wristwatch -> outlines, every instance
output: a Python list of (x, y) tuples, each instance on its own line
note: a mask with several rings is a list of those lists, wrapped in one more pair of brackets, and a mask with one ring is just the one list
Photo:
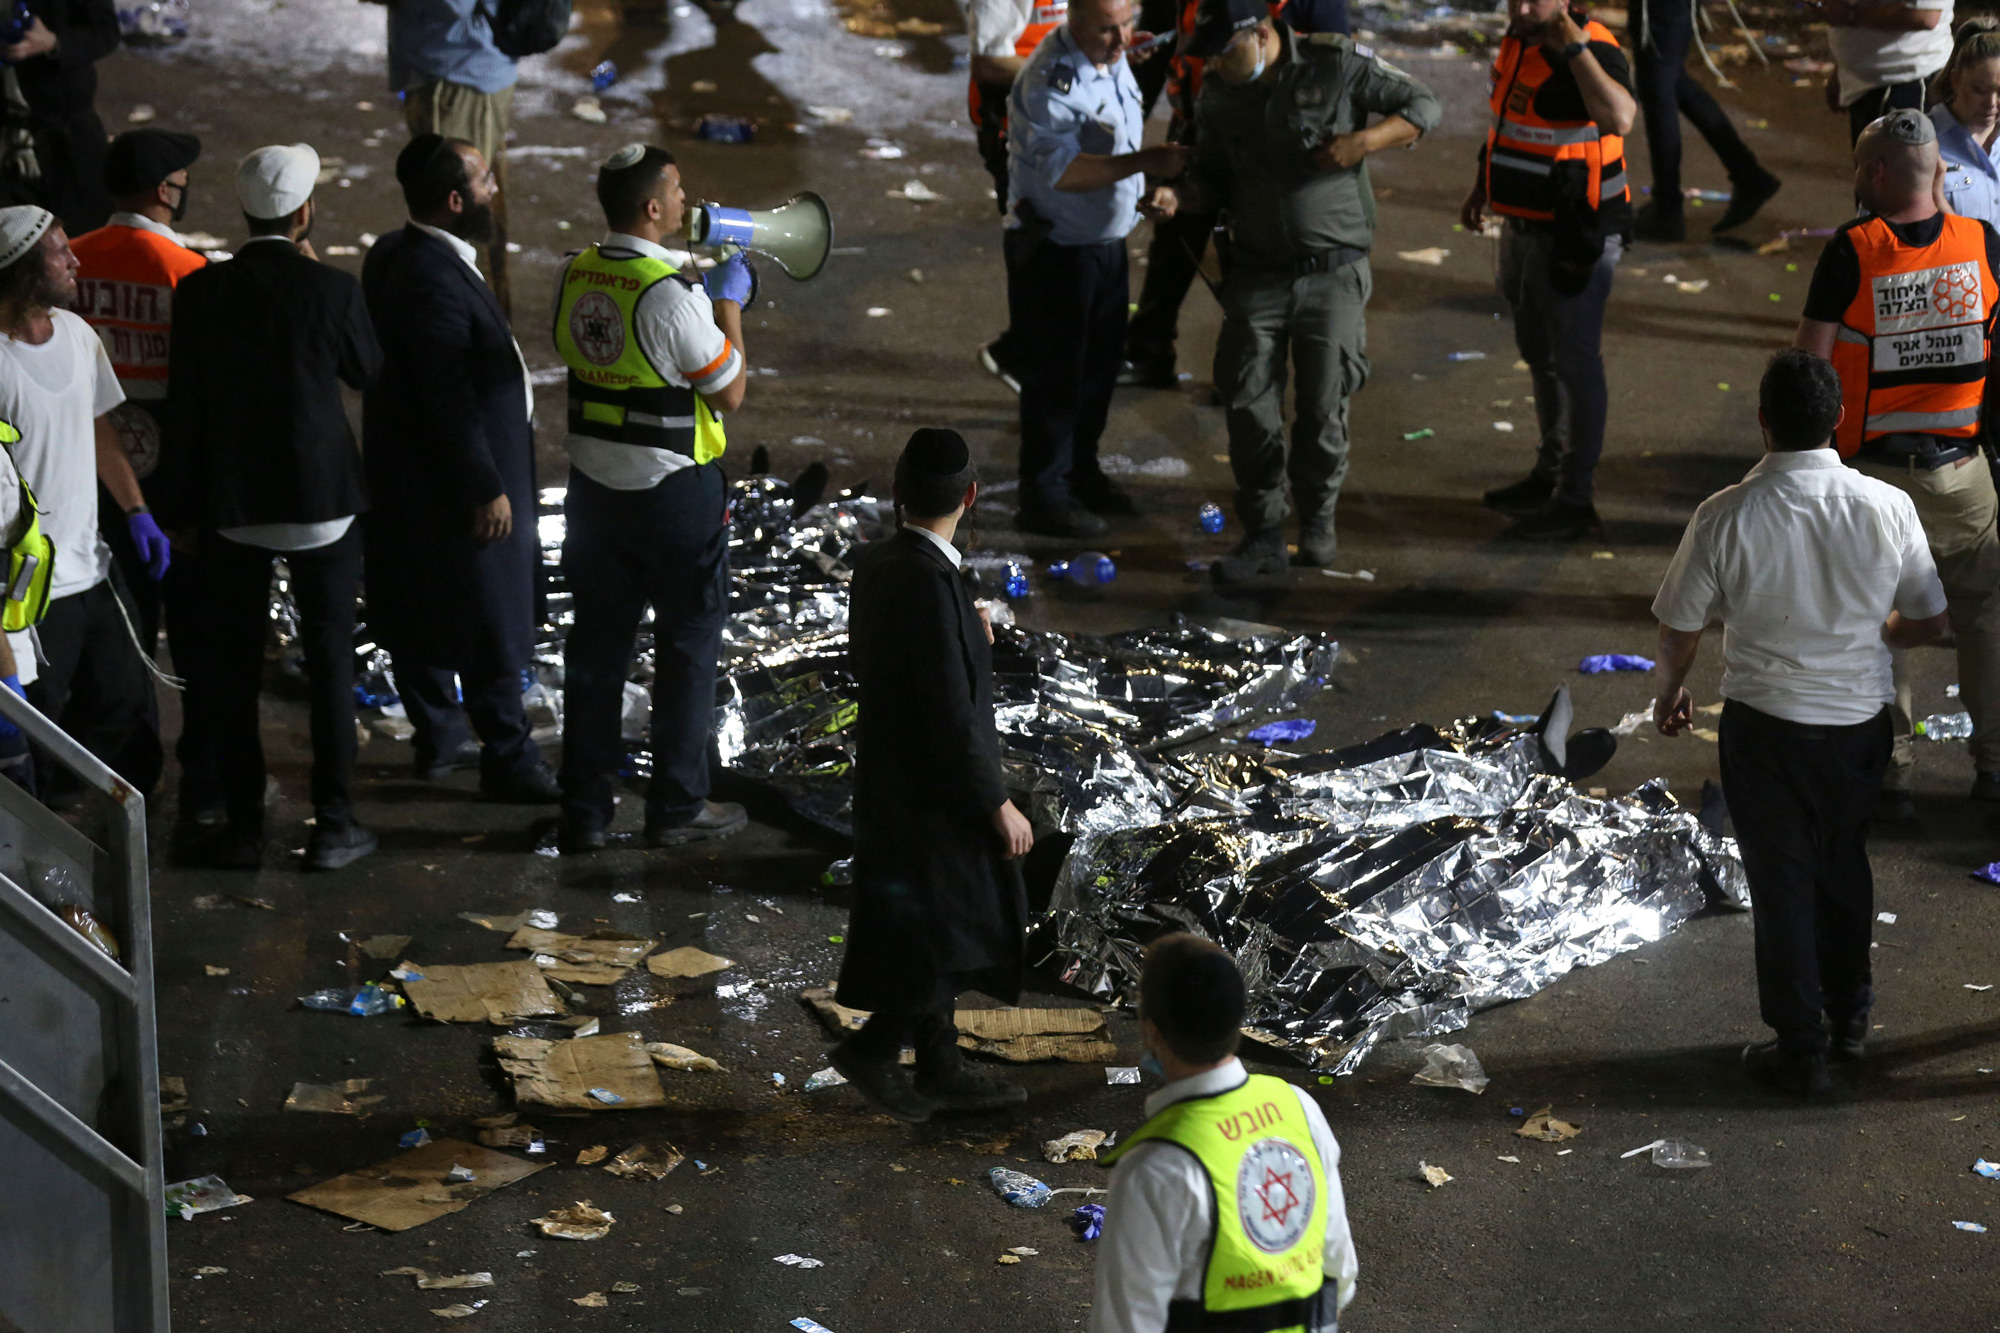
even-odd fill
[(1563, 49), (1562, 53), (1565, 63), (1572, 61), (1587, 50), (1588, 45), (1586, 41), (1580, 40), (1568, 44)]

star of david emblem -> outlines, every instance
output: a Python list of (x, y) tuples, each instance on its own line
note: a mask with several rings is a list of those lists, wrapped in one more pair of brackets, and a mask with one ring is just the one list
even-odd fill
[(1262, 1208), (1262, 1220), (1281, 1230), (1287, 1227), (1291, 1213), (1300, 1205), (1292, 1186), (1292, 1171), (1281, 1173), (1267, 1166), (1262, 1183), (1256, 1189)]

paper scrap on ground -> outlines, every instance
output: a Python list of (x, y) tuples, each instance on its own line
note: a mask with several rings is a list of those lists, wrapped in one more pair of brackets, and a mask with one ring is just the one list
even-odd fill
[(595, 1208), (588, 1200), (578, 1200), (572, 1207), (552, 1210), (549, 1214), (531, 1220), (531, 1224), (539, 1227), (544, 1235), (555, 1238), (580, 1241), (588, 1241), (600, 1239), (607, 1235), (616, 1219), (609, 1212)]
[(683, 1071), (726, 1072), (713, 1058), (701, 1055), (688, 1048), (665, 1042), (645, 1042), (645, 1050), (655, 1063), (664, 1067)]
[(1878, 912), (1877, 919), (1880, 922), (1886, 924), (1895, 924), (1898, 918), (1896, 913), (1886, 912)]
[(1422, 1179), (1433, 1189), (1438, 1188), (1455, 1178), (1441, 1168), (1420, 1160), (1419, 1166)]
[(576, 1165), (594, 1165), (610, 1153), (607, 1145), (597, 1145), (581, 1150), (576, 1159)]
[(579, 1297), (572, 1298), (572, 1303), (582, 1307), (593, 1308), (603, 1308), (609, 1305), (608, 1299), (603, 1292), (591, 1292)]
[(427, 1290), (485, 1288), (495, 1286), (492, 1274), (485, 1271), (453, 1275), (434, 1275), (421, 1268), (407, 1266), (382, 1271), (378, 1276), (410, 1276), (415, 1278), (417, 1288)]
[(352, 941), (362, 952), (371, 958), (384, 961), (399, 957), (410, 943), (413, 937), (405, 935), (377, 934)]
[(824, 1261), (818, 1259), (791, 1253), (773, 1257), (775, 1262), (796, 1268), (807, 1269), (819, 1268), (824, 1266)]
[(477, 1313), (480, 1308), (489, 1303), (486, 1299), (471, 1304), (457, 1303), (430, 1311), (436, 1316), (446, 1318), (463, 1318)]
[(611, 1107), (622, 1109), (664, 1105), (666, 1100), (650, 1055), (638, 1033), (619, 1033), (561, 1041), (516, 1037), (496, 1037), (494, 1045), (502, 1069), (513, 1077), (516, 1101), (564, 1109), (595, 1110)]
[(1560, 1142), (1579, 1136), (1582, 1131), (1581, 1126), (1551, 1117), (1552, 1106), (1545, 1105), (1528, 1115), (1522, 1126), (1513, 1131), (1517, 1136), (1548, 1142)]
[(530, 951), (534, 963), (548, 976), (578, 984), (613, 985), (655, 947), (656, 941), (606, 929), (582, 936), (524, 926), (509, 938), (506, 948)]
[(1440, 266), (1451, 253), (1449, 249), (1438, 247), (1427, 247), (1419, 250), (1397, 252), (1399, 258), (1405, 261), (1434, 266)]
[(1016, 1265), (1022, 1262), (1021, 1257), (1010, 1252), (998, 1256), (996, 1262), (1002, 1265)]
[[(1117, 1057), (1116, 1045), (1110, 1041), (1103, 1014), (1092, 1007), (1020, 1008), (957, 1009), (954, 1016), (961, 1049), (1015, 1063), (1051, 1060), (1096, 1065)], [(838, 1004), (830, 988), (818, 987), (802, 991), (800, 997), (831, 1032), (839, 1033), (858, 1029), (869, 1018), (869, 1013)]]
[(1096, 1160), (1099, 1149), (1110, 1144), (1116, 1136), (1101, 1130), (1085, 1128), (1042, 1143), (1043, 1156), (1046, 1161), (1055, 1164), (1071, 1161)]
[(284, 1110), (294, 1112), (354, 1115), (364, 1117), (370, 1113), (368, 1108), (386, 1099), (384, 1094), (366, 1094), (372, 1079), (347, 1079), (341, 1083), (324, 1085), (296, 1082), (284, 1103)]
[(1105, 1072), (1107, 1085), (1135, 1085), (1141, 1083), (1140, 1070), (1136, 1067), (1127, 1067), (1105, 1066)]
[(653, 974), (669, 979), (698, 977), (735, 966), (734, 961), (691, 946), (684, 946), (646, 958), (646, 965)]
[(835, 1069), (830, 1067), (815, 1072), (806, 1079), (802, 1086), (803, 1091), (810, 1093), (846, 1084), (848, 1080)]
[(458, 914), (460, 918), (494, 931), (513, 933), (526, 924), (528, 909), (523, 909), (512, 913), (462, 912)]
[(634, 1145), (618, 1155), (602, 1169), (615, 1175), (657, 1182), (686, 1160), (685, 1155), (673, 1145), (664, 1141), (646, 1141)]
[[(402, 1231), (459, 1211), (486, 1195), (545, 1169), (546, 1163), (532, 1163), (457, 1140), (446, 1138), (293, 1193), (289, 1199), (389, 1231)], [(455, 1184), (446, 1178), (454, 1165), (465, 1165), (477, 1175), (476, 1181)]]
[(218, 1176), (211, 1175), (166, 1186), (165, 1195), (166, 1211), (188, 1220), (199, 1214), (218, 1210), (253, 1201), (251, 1196), (237, 1194)]
[(1989, 1230), (1984, 1224), (1968, 1221), (1955, 1221), (1951, 1224), (1956, 1228), (1964, 1231), (1984, 1234)]
[(406, 995), (422, 1016), (444, 1022), (485, 1022), (503, 1026), (530, 1017), (562, 1016), (566, 1011), (533, 961), (523, 961), (455, 966), (435, 966), (407, 963), (403, 966), (421, 975), (401, 983)]

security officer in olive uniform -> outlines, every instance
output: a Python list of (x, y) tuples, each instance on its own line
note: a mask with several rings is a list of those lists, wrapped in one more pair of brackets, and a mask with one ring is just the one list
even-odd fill
[[(1364, 162), (1369, 153), (1412, 143), (1439, 123), (1442, 111), (1430, 91), (1343, 34), (1300, 36), (1270, 15), (1263, 0), (1202, 0), (1189, 52), (1208, 61), (1198, 108), (1194, 162), (1179, 189), (1181, 207), (1228, 210), (1230, 255), (1223, 291), (1225, 321), (1217, 346), (1214, 380), (1226, 410), (1238, 509), (1248, 533), (1235, 551), (1214, 566), (1217, 579), (1228, 584), (1283, 574), (1287, 567), (1287, 478), (1300, 516), (1299, 563), (1329, 566), (1336, 551), (1335, 506), (1348, 461), (1347, 399), (1366, 382), (1365, 309), (1372, 287), (1368, 256), (1377, 216)], [(1282, 419), (1288, 352), (1297, 369), (1296, 417), (1288, 456)]]
[(618, 150), (600, 168), (596, 188), (610, 231), (602, 242), (570, 258), (559, 276), (553, 340), (569, 371), (566, 449), (571, 458), (562, 571), (574, 602), (574, 621), (566, 642), (562, 848), (586, 852), (605, 846), (613, 811), (612, 783), (622, 755), (621, 723), (624, 689), (643, 613), (653, 610), (652, 774), (645, 810), (645, 841), (654, 847), (733, 834), (748, 821), (742, 805), (708, 801), (715, 678), (727, 598), (727, 489), (718, 463), (726, 444), (720, 414), (742, 405), (746, 379), (741, 313), (754, 297), (755, 275), (740, 252), (698, 281), (678, 271), (684, 260), (661, 243), (681, 232), (686, 203), (672, 155), (662, 148), (634, 144)]

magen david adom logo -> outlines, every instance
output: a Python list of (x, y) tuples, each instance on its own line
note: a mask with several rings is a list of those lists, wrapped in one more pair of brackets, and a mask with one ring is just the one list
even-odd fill
[(1243, 1231), (1259, 1249), (1276, 1255), (1292, 1248), (1306, 1231), (1316, 1207), (1316, 1185), (1310, 1166), (1301, 1153), (1287, 1141), (1270, 1137), (1251, 1146), (1240, 1161), (1237, 1183), (1237, 1206)]
[(611, 366), (621, 358), (625, 343), (625, 322), (617, 303), (606, 293), (594, 291), (582, 295), (571, 308), (568, 324), (571, 338), (584, 357), (596, 366)]
[(1967, 322), (1983, 318), (1981, 287), (1976, 265), (1969, 263), (1947, 265), (1940, 269), (1932, 287), (1932, 305), (1937, 314), (1956, 322)]

